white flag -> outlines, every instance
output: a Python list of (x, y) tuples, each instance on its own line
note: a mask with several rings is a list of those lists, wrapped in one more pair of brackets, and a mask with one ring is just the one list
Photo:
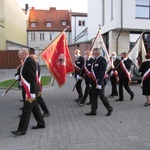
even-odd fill
[[(146, 52), (144, 42), (142, 38), (142, 35), (144, 34), (141, 34), (135, 45), (132, 50), (128, 53), (128, 56), (137, 67), (138, 69), (139, 67), (140, 63), (146, 60), (145, 58)], [(139, 59), (140, 57), (140, 62), (138, 61)]]

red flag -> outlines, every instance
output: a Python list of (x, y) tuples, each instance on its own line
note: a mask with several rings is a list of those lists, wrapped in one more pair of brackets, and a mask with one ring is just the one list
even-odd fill
[(73, 72), (73, 67), (74, 69), (72, 62), (69, 51), (66, 40), (66, 37), (64, 32), (62, 32), (48, 47), (40, 54), (42, 58), (45, 62), (49, 70), (52, 74), (53, 76), (56, 80), (59, 86), (62, 86), (66, 81), (66, 74), (72, 72)]

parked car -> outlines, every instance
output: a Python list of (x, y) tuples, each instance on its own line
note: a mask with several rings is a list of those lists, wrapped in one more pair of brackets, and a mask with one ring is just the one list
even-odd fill
[[(137, 67), (135, 66), (137, 65), (132, 64), (131, 69), (131, 80), (132, 82), (137, 81), (139, 83), (141, 83), (142, 78), (139, 72)], [(121, 59), (121, 57), (119, 54), (117, 57), (118, 61), (122, 60)]]
[(137, 67), (133, 64), (131, 67), (131, 81), (138, 81), (136, 82), (141, 83), (142, 78), (139, 72)]

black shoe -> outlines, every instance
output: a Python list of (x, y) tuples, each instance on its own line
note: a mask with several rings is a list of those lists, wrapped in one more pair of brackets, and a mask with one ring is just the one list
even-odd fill
[(86, 105), (91, 105), (91, 102), (87, 102), (89, 103), (86, 103)]
[(23, 107), (21, 107), (20, 110), (23, 110)]
[(131, 93), (131, 96), (130, 100), (133, 100), (134, 98), (134, 94), (135, 96), (134, 92), (132, 95)]
[(42, 118), (50, 116), (50, 113), (44, 113), (42, 116), (44, 117)]
[(81, 98), (77, 98), (79, 99), (75, 99), (75, 103), (76, 101), (77, 103), (81, 101)]
[(45, 128), (45, 126), (36, 125), (38, 126), (33, 126), (32, 129), (36, 129)]
[(21, 135), (25, 135), (27, 133), (25, 131), (21, 131), (15, 130), (17, 131), (12, 131), (11, 133), (17, 136)]
[(109, 94), (109, 98), (113, 98), (115, 96), (111, 94), (110, 96)]
[(123, 101), (123, 99), (119, 99), (121, 98), (114, 100), (116, 101)]
[(112, 110), (108, 110), (108, 114), (107, 112), (106, 116), (110, 116), (112, 114), (113, 110), (112, 108)]
[(85, 114), (85, 115), (90, 116), (95, 116), (96, 114), (97, 113), (92, 111), (90, 112)]
[(147, 101), (144, 105), (145, 107), (146, 105), (146, 107), (150, 105), (150, 103), (147, 103)]
[(79, 102), (78, 105), (80, 106), (84, 106), (84, 103), (83, 102)]

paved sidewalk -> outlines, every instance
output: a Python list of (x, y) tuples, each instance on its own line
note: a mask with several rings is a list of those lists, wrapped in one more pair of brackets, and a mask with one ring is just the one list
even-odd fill
[[(46, 125), (46, 129), (32, 130), (31, 127), (37, 124), (32, 115), (30, 121), (28, 130), (26, 135), (17, 137), (11, 134), (11, 130), (16, 130), (19, 122), (18, 115), (22, 112), (18, 109), (22, 106), (22, 103), (18, 101), (21, 97), (21, 91), (17, 90), (11, 90), (4, 96), (6, 97), (1, 97), (2, 93), (6, 90), (0, 89), (0, 121), (1, 119), (0, 128), (0, 150), (150, 150), (150, 107), (144, 107), (145, 97), (141, 95), (141, 89), (139, 88), (139, 84), (132, 84), (131, 86), (136, 95), (134, 100), (130, 101), (129, 95), (125, 92), (125, 100), (122, 102), (116, 102), (115, 98), (109, 99), (114, 109), (112, 116), (108, 117), (105, 116), (107, 112), (99, 99), (99, 106), (97, 116), (85, 116), (84, 114), (90, 111), (90, 106), (78, 107), (74, 100), (76, 97), (76, 92), (71, 92), (75, 82), (73, 78), (67, 77), (67, 83), (60, 89), (55, 82), (54, 86), (49, 85), (43, 88), (43, 96), (52, 116), (45, 118)], [(0, 81), (15, 77), (14, 76), (15, 70), (4, 70), (0, 69)], [(42, 75), (49, 75), (47, 68), (42, 68)], [(106, 87), (106, 95), (110, 94), (110, 82)]]

